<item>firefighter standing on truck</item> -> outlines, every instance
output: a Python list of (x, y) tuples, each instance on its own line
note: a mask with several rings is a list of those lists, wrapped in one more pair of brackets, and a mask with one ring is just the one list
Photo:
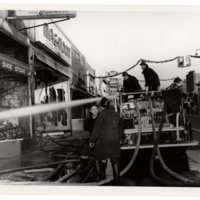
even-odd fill
[(158, 91), (160, 88), (160, 82), (158, 74), (152, 69), (149, 67), (147, 63), (143, 60), (142, 60), (140, 64), (143, 71), (142, 73), (143, 73), (145, 80), (145, 86), (147, 89), (147, 91)]
[[(123, 82), (123, 89), (124, 93), (132, 93), (142, 91), (142, 89), (139, 83), (139, 82), (136, 77), (129, 74), (125, 71), (122, 75), (124, 79)], [(128, 97), (129, 96), (124, 96), (124, 101), (127, 101)], [(139, 97), (139, 94), (135, 94), (134, 97), (135, 98)]]

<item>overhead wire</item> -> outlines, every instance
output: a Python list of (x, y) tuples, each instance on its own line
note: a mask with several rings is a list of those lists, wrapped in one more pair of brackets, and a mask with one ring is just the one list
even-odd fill
[[(181, 56), (177, 56), (171, 59), (168, 59), (164, 60), (156, 61), (144, 59), (140, 59), (136, 62), (137, 63), (127, 69), (121, 72), (113, 74), (114, 75), (98, 76), (93, 76), (93, 78), (97, 78), (101, 79), (101, 78), (103, 79), (115, 77), (120, 75), (124, 73), (124, 72), (128, 72), (130, 70), (134, 68), (142, 61), (144, 61), (148, 63), (153, 63), (157, 64), (161, 63), (161, 64), (174, 61), (178, 59)], [(173, 78), (164, 79), (160, 79), (160, 81), (168, 81), (173, 80), (177, 77), (173, 77)], [(193, 55), (189, 55), (190, 57), (195, 58), (200, 58), (200, 56)], [(144, 82), (144, 80), (139, 80), (140, 82)], [(91, 75), (87, 75), (85, 76), (89, 76)]]

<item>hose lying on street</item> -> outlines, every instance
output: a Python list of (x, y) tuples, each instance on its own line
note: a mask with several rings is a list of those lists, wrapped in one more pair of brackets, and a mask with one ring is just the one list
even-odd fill
[[(47, 174), (49, 175), (47, 176), (40, 180), (43, 181), (51, 181), (51, 179), (55, 177), (61, 170), (65, 165), (67, 163), (63, 162), (59, 164), (56, 169), (54, 169), (51, 173)], [(69, 157), (73, 154), (71, 153), (65, 157), (65, 160), (69, 159)]]
[(68, 173), (61, 177), (57, 180), (55, 181), (58, 182), (65, 182), (66, 181), (73, 176), (77, 174), (78, 171), (80, 166), (78, 165), (76, 169), (77, 170), (74, 170), (70, 173)]
[(17, 168), (5, 170), (0, 171), (0, 175), (6, 174), (13, 173), (26, 170), (34, 169), (38, 169), (42, 168), (51, 167), (58, 165), (62, 163), (66, 163), (73, 162), (71, 163), (75, 162), (79, 162), (79, 159), (69, 159), (71, 160), (66, 160), (55, 162), (48, 163), (46, 164), (36, 165), (24, 167)]

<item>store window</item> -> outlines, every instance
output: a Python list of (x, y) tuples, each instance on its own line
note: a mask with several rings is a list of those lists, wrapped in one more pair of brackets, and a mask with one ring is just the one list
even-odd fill
[[(69, 116), (69, 109), (65, 108), (67, 109), (63, 109), (54, 111), (50, 111), (46, 113), (41, 114), (37, 116), (35, 122), (36, 130), (42, 133), (45, 132), (55, 132), (62, 131), (64, 132), (70, 129)], [(38, 104), (45, 104), (59, 102), (67, 102), (69, 99), (69, 85), (68, 80), (64, 82), (60, 83), (49, 86), (46, 86), (44, 82), (42, 82), (38, 89), (35, 90), (35, 103)]]
[[(13, 73), (4, 71), (2, 70), (0, 73), (0, 111), (4, 111), (17, 108), (24, 107), (29, 105), (29, 96), (27, 78)], [(0, 140), (9, 139), (23, 138), (27, 136), (29, 136), (30, 132), (30, 126), (29, 128), (30, 121), (29, 117), (24, 117), (22, 118), (13, 118), (5, 120), (1, 120), (0, 123)]]

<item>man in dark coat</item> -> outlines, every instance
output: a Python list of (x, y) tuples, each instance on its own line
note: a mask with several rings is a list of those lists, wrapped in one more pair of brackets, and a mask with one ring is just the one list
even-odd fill
[(141, 90), (142, 89), (136, 77), (135, 77), (131, 75), (126, 72), (123, 72), (122, 77), (123, 75), (124, 81), (123, 79), (123, 84), (124, 92), (126, 93), (137, 92)]
[[(126, 72), (122, 72), (124, 73), (122, 75), (124, 79), (123, 82), (123, 87), (124, 93), (132, 93), (142, 91), (142, 89), (137, 78), (131, 75)], [(128, 98), (128, 97), (126, 94), (124, 97), (124, 101), (126, 102)], [(140, 96), (139, 94), (135, 94), (134, 97), (134, 98), (138, 98)]]
[(89, 164), (89, 157), (91, 153), (91, 149), (89, 147), (89, 138), (92, 132), (95, 120), (96, 120), (99, 110), (98, 111), (98, 106), (95, 104), (91, 104), (89, 107), (90, 115), (86, 120), (85, 126), (85, 130), (89, 132), (89, 136), (87, 141), (86, 142), (83, 146), (80, 152), (81, 158), (81, 163), (80, 170), (78, 171), (82, 172), (80, 171), (85, 171), (87, 168)]
[(89, 139), (90, 144), (89, 142), (91, 148), (93, 148), (93, 150), (92, 154), (96, 160), (96, 167), (100, 174), (100, 170), (99, 163), (106, 162), (107, 159), (110, 159), (112, 164), (114, 180), (116, 185), (120, 184), (119, 183), (120, 178), (119, 173), (119, 168), (120, 146), (120, 141), (123, 141), (124, 137), (123, 129), (122, 127), (122, 123), (119, 114), (114, 111), (110, 106), (110, 102), (107, 98), (103, 97), (101, 101), (101, 104), (102, 110), (98, 115), (96, 119), (92, 133)]
[(142, 73), (143, 73), (145, 80), (145, 87), (148, 87), (148, 91), (157, 91), (159, 90), (160, 82), (158, 74), (152, 69), (148, 67), (147, 63), (146, 62), (142, 60), (140, 64), (143, 71)]

